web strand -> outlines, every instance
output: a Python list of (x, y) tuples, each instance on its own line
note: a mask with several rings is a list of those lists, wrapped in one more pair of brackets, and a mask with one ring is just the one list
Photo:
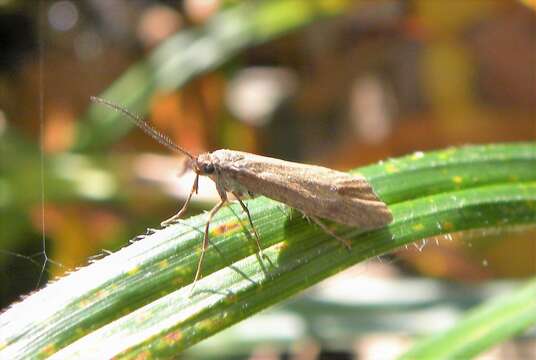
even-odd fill
[(46, 189), (45, 184), (45, 168), (44, 164), (45, 162), (44, 129), (44, 97), (45, 93), (44, 84), (44, 66), (45, 44), (44, 40), (45, 18), (44, 0), (40, 0), (38, 13), (39, 23), (38, 27), (39, 59), (39, 109), (40, 135), (40, 172), (41, 194), (41, 226), (42, 236), (41, 240), (42, 244), (42, 253), (44, 259), (36, 286), (37, 289), (41, 282), (47, 264), (49, 260), (46, 251), (46, 233), (45, 198), (46, 200), (45, 193)]

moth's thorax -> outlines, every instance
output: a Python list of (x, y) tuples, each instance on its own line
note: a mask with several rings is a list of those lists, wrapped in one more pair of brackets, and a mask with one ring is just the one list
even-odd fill
[(221, 167), (232, 166), (238, 162), (244, 159), (244, 153), (237, 151), (222, 149), (221, 150), (217, 150), (209, 154), (208, 154), (211, 158), (213, 162), (218, 164), (221, 169)]
[[(242, 152), (222, 149), (209, 153), (199, 155), (196, 161), (199, 175), (207, 175), (223, 190), (227, 192), (233, 192), (239, 195), (250, 194), (252, 192), (237, 181), (234, 175), (236, 170), (243, 165), (244, 156)], [(204, 170), (212, 170), (212, 167), (214, 171), (210, 172)]]

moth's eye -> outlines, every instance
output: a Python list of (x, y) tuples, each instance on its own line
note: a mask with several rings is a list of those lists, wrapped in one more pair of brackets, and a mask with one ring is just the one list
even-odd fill
[(202, 168), (203, 172), (207, 174), (211, 174), (213, 173), (215, 169), (213, 164), (209, 163), (210, 164), (203, 164)]

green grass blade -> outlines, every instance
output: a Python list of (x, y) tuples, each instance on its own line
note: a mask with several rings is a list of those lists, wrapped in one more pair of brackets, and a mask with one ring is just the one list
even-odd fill
[(269, 261), (261, 261), (255, 254), (255, 243), (247, 229), (247, 219), (236, 204), (225, 209), (215, 218), (211, 230), (211, 243), (203, 269), (204, 276), (192, 298), (187, 297), (199, 255), (205, 215), (196, 216), (155, 233), (50, 285), (17, 304), (0, 316), (0, 357), (14, 359), (34, 356), (43, 357), (56, 353), (62, 356), (82, 356), (88, 353), (99, 354), (103, 357), (121, 354), (126, 357), (147, 355), (164, 356), (185, 348), (358, 262), (390, 251), (406, 244), (431, 236), (469, 229), (529, 224), (536, 224), (536, 156), (536, 142), (468, 147), (414, 155), (360, 169), (392, 211), (395, 219), (387, 228), (366, 232), (331, 224), (340, 235), (353, 240), (352, 252), (348, 252), (336, 241), (283, 205), (265, 198), (260, 198), (247, 202)]
[(487, 302), (472, 311), (456, 325), (447, 331), (428, 338), (420, 342), (409, 351), (399, 358), (400, 360), (419, 359), (467, 359), (472, 358), (500, 342), (520, 333), (536, 323), (536, 277), (516, 292), (506, 294), (497, 299)]

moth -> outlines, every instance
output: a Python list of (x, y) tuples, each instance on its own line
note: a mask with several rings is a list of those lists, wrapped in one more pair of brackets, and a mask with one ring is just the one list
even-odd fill
[(238, 201), (247, 216), (254, 233), (259, 252), (262, 256), (259, 236), (254, 226), (249, 210), (242, 200), (244, 196), (262, 195), (283, 203), (300, 211), (349, 249), (350, 242), (331, 231), (319, 218), (327, 219), (342, 224), (367, 230), (383, 227), (392, 221), (392, 215), (386, 204), (380, 200), (364, 177), (337, 171), (324, 167), (291, 162), (244, 152), (223, 149), (194, 156), (136, 115), (124, 108), (101, 98), (91, 97), (92, 102), (103, 104), (124, 115), (148, 135), (172, 151), (188, 156), (188, 165), (196, 174), (191, 190), (185, 202), (177, 214), (162, 223), (163, 226), (176, 222), (186, 211), (193, 194), (197, 192), (199, 176), (209, 176), (214, 182), (221, 200), (209, 211), (205, 229), (201, 253), (191, 291), (200, 277), (203, 259), (209, 244), (209, 226), (214, 215), (229, 201), (226, 193), (232, 193)]

